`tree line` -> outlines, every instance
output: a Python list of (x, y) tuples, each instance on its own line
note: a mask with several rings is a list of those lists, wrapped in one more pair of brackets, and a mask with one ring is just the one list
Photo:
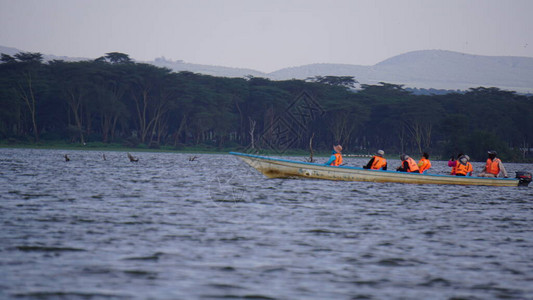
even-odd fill
[(388, 153), (409, 153), (415, 156), (425, 151), (435, 156), (449, 157), (460, 152), (467, 153), (474, 159), (485, 159), (487, 149), (498, 150), (503, 158), (517, 160), (527, 158), (533, 139), (533, 97), (491, 87), (478, 87), (459, 93), (416, 95), (399, 85), (384, 82), (374, 85), (360, 85), (356, 90), (357, 80), (349, 76), (319, 76), (302, 80), (273, 81), (257, 77), (237, 78), (216, 77), (188, 72), (173, 72), (168, 69), (132, 61), (127, 54), (113, 52), (92, 61), (69, 62), (60, 60), (44, 62), (41, 53), (22, 52), (11, 56), (2, 53), (0, 67), (0, 139), (5, 143), (60, 141), (72, 143), (119, 143), (131, 147), (169, 147), (177, 149), (189, 146), (208, 147), (218, 149), (271, 149), (275, 150), (302, 149), (329, 150), (333, 144), (342, 143), (346, 153), (371, 153), (382, 148)]

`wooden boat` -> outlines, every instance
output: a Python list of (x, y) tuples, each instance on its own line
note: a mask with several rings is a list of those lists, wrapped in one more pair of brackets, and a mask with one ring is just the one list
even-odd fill
[(531, 180), (531, 173), (525, 172), (517, 172), (517, 178), (492, 178), (430, 174), (408, 173), (403, 172), (376, 170), (370, 170), (357, 167), (345, 166), (329, 166), (321, 164), (302, 162), (291, 160), (271, 158), (262, 156), (233, 152), (229, 154), (237, 156), (249, 165), (262, 173), (269, 178), (304, 178), (349, 181), (382, 182), (421, 184), (471, 185), (494, 186), (527, 186)]

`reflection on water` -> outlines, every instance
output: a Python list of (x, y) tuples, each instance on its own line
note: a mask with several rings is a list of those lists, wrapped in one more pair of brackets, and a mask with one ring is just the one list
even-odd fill
[[(499, 298), (524, 299), (533, 296), (533, 188), (523, 188), (413, 185), (323, 181), (267, 179), (230, 155), (199, 155), (195, 161), (189, 161), (189, 154), (157, 153), (134, 153), (140, 162), (131, 163), (123, 152), (105, 152), (107, 160), (102, 160), (102, 152), (0, 149), (0, 274), (0, 298), (45, 299), (102, 299), (130, 298), (147, 299), (416, 299), (488, 299)], [(505, 164), (510, 174), (521, 169), (533, 170), (532, 165)], [(434, 173), (447, 173), (446, 162), (434, 162)], [(348, 164), (360, 166), (366, 163), (366, 159), (346, 159)], [(72, 161), (64, 162), (64, 153), (68, 154)], [(399, 161), (390, 161), (391, 168), (399, 165)]]

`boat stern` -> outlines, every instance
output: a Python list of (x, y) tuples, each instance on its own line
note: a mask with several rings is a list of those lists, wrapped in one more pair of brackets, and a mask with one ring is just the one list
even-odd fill
[(518, 186), (528, 186), (529, 184), (532, 180), (532, 175), (530, 172), (524, 171), (519, 171), (517, 172), (516, 173), (516, 177), (519, 181)]

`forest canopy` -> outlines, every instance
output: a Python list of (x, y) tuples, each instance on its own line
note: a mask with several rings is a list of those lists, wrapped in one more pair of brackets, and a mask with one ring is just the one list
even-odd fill
[(210, 147), (218, 149), (266, 149), (280, 151), (291, 149), (309, 150), (310, 140), (314, 149), (326, 151), (334, 144), (341, 143), (345, 153), (372, 153), (381, 148), (388, 153), (406, 153), (416, 156), (424, 151), (447, 158), (460, 152), (467, 153), (474, 159), (484, 160), (487, 150), (496, 150), (506, 159), (520, 160), (527, 157), (533, 140), (533, 97), (491, 87), (477, 87), (461, 93), (455, 92), (444, 94), (416, 95), (398, 85), (383, 82), (375, 85), (362, 85), (356, 90), (357, 79), (349, 76), (321, 76), (300, 80), (273, 81), (257, 77), (235, 78), (216, 77), (188, 72), (173, 72), (168, 69), (132, 61), (127, 54), (112, 52), (93, 61), (68, 62), (59, 60), (44, 62), (41, 53), (19, 53), (13, 56), (2, 54), (0, 66), (0, 142), (9, 144), (60, 141), (71, 143), (119, 143), (129, 147), (168, 147), (179, 149), (187, 146)]

